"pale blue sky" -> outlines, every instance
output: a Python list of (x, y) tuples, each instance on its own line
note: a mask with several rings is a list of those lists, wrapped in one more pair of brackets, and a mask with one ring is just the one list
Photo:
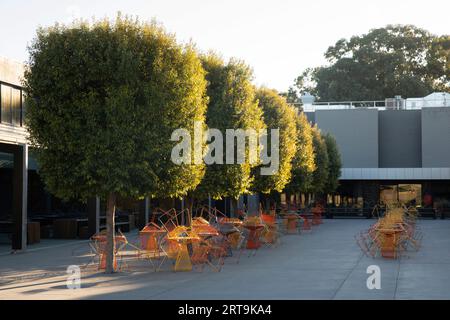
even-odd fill
[(137, 15), (142, 19), (155, 18), (165, 26), (168, 31), (176, 33), (178, 39), (182, 42), (193, 40), (201, 50), (213, 49), (227, 57), (237, 57), (244, 60), (253, 67), (255, 75), (255, 83), (275, 88), (279, 90), (286, 90), (296, 76), (305, 68), (325, 64), (323, 54), (327, 47), (342, 37), (365, 33), (372, 28), (384, 26), (390, 23), (414, 24), (436, 34), (450, 34), (450, 0), (411, 0), (407, 1), (391, 0), (379, 0), (373, 1), (351, 0), (330, 1), (318, 0), (301, 1), (285, 0), (120, 0), (0, 0), (0, 55), (20, 61), (27, 60), (26, 46), (34, 36), (36, 27), (52, 25), (55, 21), (64, 22), (70, 21), (74, 17), (115, 17), (117, 10), (127, 14)]

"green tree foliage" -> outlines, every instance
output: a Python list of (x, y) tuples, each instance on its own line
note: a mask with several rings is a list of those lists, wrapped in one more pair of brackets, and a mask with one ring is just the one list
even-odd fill
[(252, 78), (252, 71), (247, 65), (240, 61), (232, 59), (226, 64), (218, 55), (209, 54), (202, 57), (203, 66), (207, 73), (206, 78), (208, 82), (207, 93), (210, 99), (207, 110), (206, 121), (208, 127), (220, 130), (224, 136), (223, 143), (224, 156), (222, 164), (207, 165), (205, 176), (195, 192), (197, 197), (206, 197), (208, 194), (215, 199), (220, 199), (224, 197), (231, 197), (236, 199), (242, 194), (249, 192), (252, 181), (251, 171), (252, 165), (247, 160), (242, 164), (225, 164), (226, 138), (225, 140), (226, 129), (248, 129), (252, 128), (258, 131), (265, 127), (262, 118), (262, 111), (255, 99), (254, 87), (251, 82)]
[(300, 112), (295, 118), (297, 131), (296, 142), (297, 147), (295, 156), (294, 156), (292, 164), (292, 176), (291, 180), (287, 185), (285, 189), (286, 193), (298, 193), (307, 192), (311, 189), (313, 181), (313, 173), (316, 169), (316, 165), (314, 151), (312, 128), (305, 114)]
[(324, 193), (325, 191), (329, 176), (328, 177), (329, 169), (329, 159), (327, 150), (327, 146), (325, 140), (321, 134), (320, 130), (316, 125), (312, 127), (312, 131), (314, 151), (316, 168), (312, 175), (312, 185), (310, 189), (311, 193)]
[(339, 184), (339, 178), (341, 173), (341, 169), (342, 165), (341, 158), (335, 138), (331, 134), (327, 133), (328, 134), (323, 135), (324, 141), (325, 140), (328, 157), (329, 162), (328, 167), (328, 178), (325, 187), (324, 191), (329, 194), (335, 192)]
[(419, 97), (424, 96), (434, 91), (450, 91), (450, 35), (436, 36), (424, 30), (411, 25), (389, 25), (383, 28), (373, 29), (369, 33), (359, 36), (353, 36), (349, 40), (343, 39), (338, 41), (326, 51), (325, 56), (331, 65), (307, 70), (297, 78), (291, 90), (300, 93), (307, 91), (317, 96), (321, 101), (368, 100), (381, 100), (398, 95), (405, 97)]
[(296, 110), (286, 102), (285, 98), (281, 97), (275, 90), (264, 88), (259, 88), (256, 93), (256, 97), (263, 112), (264, 121), (267, 127), (268, 133), (268, 147), (269, 151), (271, 139), (270, 129), (279, 129), (279, 168), (277, 173), (272, 175), (260, 175), (260, 167), (255, 167), (254, 173), (255, 179), (252, 190), (256, 192), (260, 192), (268, 194), (272, 191), (276, 191), (281, 192), (291, 179), (292, 161), (296, 153), (297, 147), (296, 141), (297, 137), (296, 116)]
[(29, 97), (26, 122), (30, 135), (30, 144), (36, 147), (41, 176), (51, 192), (62, 199), (84, 199), (98, 195), (107, 198), (107, 249), (108, 255), (107, 272), (113, 272), (112, 251), (114, 244), (114, 221), (115, 201), (116, 195), (138, 197), (148, 194), (171, 196), (180, 196), (195, 188), (204, 174), (204, 165), (175, 165), (170, 158), (172, 147), (177, 143), (170, 141), (172, 130), (183, 128), (193, 131), (193, 120), (203, 121), (207, 103), (204, 71), (194, 49), (190, 46), (184, 47), (177, 44), (173, 35), (168, 34), (156, 23), (141, 23), (119, 15), (115, 21), (104, 20), (90, 24), (82, 22), (68, 26), (58, 25), (45, 29), (39, 29), (36, 37), (29, 49), (30, 57), (29, 68), (25, 75), (25, 87)]

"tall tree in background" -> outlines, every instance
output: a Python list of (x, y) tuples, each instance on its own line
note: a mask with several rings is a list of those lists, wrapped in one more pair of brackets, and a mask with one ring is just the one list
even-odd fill
[(234, 209), (236, 210), (238, 196), (249, 192), (252, 183), (251, 168), (257, 164), (250, 164), (247, 156), (245, 162), (241, 164), (226, 164), (225, 154), (226, 146), (226, 129), (253, 129), (257, 132), (265, 127), (262, 117), (262, 111), (255, 99), (255, 92), (252, 83), (252, 71), (247, 65), (240, 61), (232, 59), (226, 64), (217, 54), (210, 54), (202, 57), (203, 66), (207, 73), (206, 78), (208, 82), (207, 93), (210, 99), (207, 110), (206, 122), (208, 127), (220, 130), (223, 136), (223, 155), (222, 164), (210, 164), (206, 166), (206, 172), (202, 181), (194, 193), (195, 197), (205, 198), (209, 195), (216, 200), (225, 197), (231, 197)]
[(434, 91), (450, 91), (450, 35), (436, 36), (431, 34), (427, 31), (411, 25), (389, 25), (383, 28), (375, 29), (363, 35), (337, 41), (335, 45), (329, 47), (325, 54), (330, 65), (305, 70), (295, 81), (294, 86), (290, 88), (289, 93), (291, 101), (297, 99), (296, 94), (307, 92), (311, 93), (323, 101), (374, 100), (381, 100), (398, 95), (405, 97), (422, 97)]
[(28, 96), (26, 122), (30, 135), (30, 144), (35, 147), (41, 176), (50, 191), (59, 198), (84, 200), (97, 195), (107, 199), (106, 273), (114, 272), (114, 223), (116, 196), (141, 197), (148, 194), (170, 196), (180, 196), (197, 186), (204, 173), (203, 165), (176, 165), (171, 160), (171, 149), (177, 143), (170, 140), (172, 131), (183, 127), (193, 132), (193, 120), (203, 121), (206, 108), (206, 82), (201, 64), (193, 48), (179, 46), (174, 38), (154, 23), (143, 23), (119, 16), (114, 23), (106, 20), (90, 24), (82, 22), (69, 26), (56, 25), (47, 29), (39, 29), (35, 40), (29, 49), (30, 55), (29, 68), (25, 75), (25, 86)]
[(316, 169), (312, 175), (312, 184), (310, 189), (311, 193), (320, 194), (324, 192), (328, 181), (329, 167), (329, 159), (327, 150), (327, 146), (325, 140), (322, 136), (320, 129), (316, 125), (312, 127), (312, 133), (314, 150)]
[(312, 128), (305, 114), (302, 112), (296, 116), (296, 122), (297, 134), (296, 141), (297, 149), (292, 164), (292, 174), (291, 181), (286, 186), (285, 191), (289, 197), (290, 194), (301, 193), (305, 193), (311, 191), (313, 180), (313, 173), (317, 167), (315, 159)]
[(342, 165), (341, 158), (335, 138), (330, 134), (328, 133), (322, 136), (325, 142), (328, 156), (328, 177), (327, 181), (325, 185), (324, 192), (328, 194), (335, 192), (339, 184), (339, 178), (341, 173), (341, 169)]
[(267, 127), (268, 135), (268, 150), (270, 150), (271, 136), (270, 129), (279, 129), (279, 167), (277, 173), (270, 175), (261, 175), (259, 166), (254, 168), (255, 181), (251, 189), (255, 192), (260, 192), (264, 194), (268, 194), (273, 191), (281, 192), (289, 181), (291, 180), (292, 162), (297, 150), (297, 143), (296, 110), (291, 106), (287, 104), (286, 99), (282, 97), (274, 90), (263, 88), (259, 88), (256, 93), (256, 98), (259, 102), (260, 107), (262, 108), (264, 121)]

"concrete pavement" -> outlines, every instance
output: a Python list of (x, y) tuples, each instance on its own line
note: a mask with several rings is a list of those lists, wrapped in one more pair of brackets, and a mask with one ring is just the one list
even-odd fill
[[(0, 299), (450, 299), (450, 220), (419, 220), (418, 225), (424, 235), (421, 249), (400, 260), (373, 259), (363, 256), (353, 237), (376, 220), (337, 219), (324, 220), (324, 224), (313, 228), (312, 232), (299, 235), (287, 235), (282, 238), (282, 245), (276, 248), (261, 249), (252, 257), (243, 256), (238, 265), (235, 258), (229, 258), (220, 273), (207, 269), (203, 272), (189, 272), (175, 273), (168, 270), (156, 273), (152, 271), (148, 262), (130, 263), (124, 272), (112, 275), (105, 275), (96, 271), (82, 272), (81, 289), (69, 290), (66, 286), (66, 266), (77, 264), (81, 265), (90, 261), (86, 242), (62, 242), (51, 249), (42, 245), (42, 249), (14, 255), (0, 255)], [(381, 270), (381, 290), (369, 290), (366, 285), (367, 276), (366, 270), (369, 265), (378, 265)]]

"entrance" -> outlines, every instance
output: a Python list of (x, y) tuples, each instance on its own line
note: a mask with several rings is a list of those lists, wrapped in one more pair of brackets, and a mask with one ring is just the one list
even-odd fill
[(422, 184), (391, 184), (389, 185), (380, 185), (380, 201), (387, 204), (399, 203), (403, 204), (407, 206), (422, 206)]

